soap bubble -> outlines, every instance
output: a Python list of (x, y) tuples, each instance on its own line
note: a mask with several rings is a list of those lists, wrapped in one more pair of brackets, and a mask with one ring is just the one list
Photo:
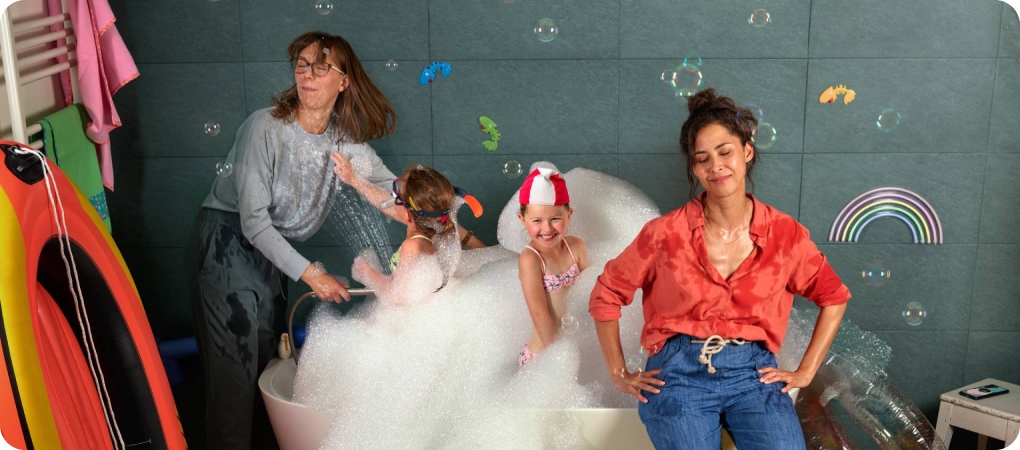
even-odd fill
[(662, 71), (660, 76), (660, 80), (668, 84), (672, 82), (674, 75), (675, 72), (672, 70), (665, 70), (663, 71)]
[(316, 11), (321, 15), (326, 15), (330, 13), (333, 9), (333, 4), (331, 0), (317, 0), (315, 6)]
[(752, 141), (758, 149), (767, 149), (773, 146), (776, 140), (776, 129), (770, 124), (766, 122), (761, 122), (758, 127), (752, 135)]
[(382, 209), (386, 209), (393, 206), (395, 203), (395, 199), (391, 197), (384, 200), (379, 203), (379, 208)]
[(699, 90), (703, 82), (703, 77), (701, 71), (696, 67), (688, 65), (680, 65), (674, 72), (670, 83), (677, 97), (689, 97)]
[(645, 365), (645, 361), (643, 357), (637, 356), (633, 356), (626, 361), (627, 371), (633, 373), (639, 372), (643, 372)]
[(233, 170), (232, 164), (228, 162), (218, 162), (216, 165), (216, 175), (223, 177), (227, 177), (231, 175)]
[(579, 321), (571, 315), (567, 314), (561, 318), (561, 333), (566, 336), (570, 336), (574, 334), (579, 330), (580, 326)]
[(908, 325), (915, 326), (920, 326), (927, 315), (927, 312), (921, 303), (916, 301), (912, 301), (907, 304), (902, 314), (903, 317)]
[(520, 163), (514, 160), (512, 160), (505, 163), (503, 171), (509, 178), (516, 178), (521, 175), (522, 169)]
[(874, 287), (880, 287), (886, 283), (891, 277), (891, 273), (885, 266), (878, 262), (870, 262), (862, 272), (862, 278), (867, 285)]
[(683, 65), (687, 65), (700, 68), (702, 64), (702, 59), (698, 54), (691, 52), (684, 58)]
[(769, 12), (765, 9), (757, 9), (753, 11), (749, 19), (748, 18), (748, 23), (760, 28), (765, 26), (771, 22), (771, 16)]
[(880, 131), (889, 133), (894, 130), (899, 124), (903, 116), (893, 108), (886, 108), (881, 111), (876, 123), (876, 125)]
[(542, 18), (538, 23), (534, 30), (541, 42), (552, 42), (558, 34), (559, 29), (552, 19)]
[(398, 62), (395, 60), (391, 59), (385, 63), (385, 67), (389, 70), (391, 71), (396, 70), (398, 66)]
[(753, 103), (745, 103), (740, 105), (740, 109), (738, 109), (736, 116), (735, 121), (739, 129), (746, 131), (753, 131), (751, 123), (748, 119), (747, 114), (744, 110), (750, 111), (753, 116), (756, 123), (759, 124), (763, 123), (763, 111), (761, 107)]
[(210, 136), (215, 136), (219, 134), (220, 130), (220, 124), (213, 122), (209, 122), (204, 125), (204, 129), (206, 134)]

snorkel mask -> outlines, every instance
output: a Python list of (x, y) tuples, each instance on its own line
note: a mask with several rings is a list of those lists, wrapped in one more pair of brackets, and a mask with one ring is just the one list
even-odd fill
[[(394, 205), (404, 206), (413, 213), (423, 217), (432, 218), (440, 218), (440, 221), (443, 225), (448, 220), (450, 211), (449, 209), (436, 212), (419, 209), (414, 203), (413, 198), (409, 197), (406, 203), (401, 197), (399, 186), (401, 182), (401, 178), (395, 178), (393, 182), (391, 195), (392, 195)], [(465, 190), (456, 186), (453, 186), (455, 194), (463, 199), (466, 204), (471, 208), (472, 212), (476, 218), (480, 217), (483, 213), (483, 208), (476, 198)]]

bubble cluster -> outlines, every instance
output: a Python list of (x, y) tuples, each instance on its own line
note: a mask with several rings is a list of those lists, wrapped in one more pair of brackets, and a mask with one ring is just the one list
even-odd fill
[[(364, 302), (345, 316), (325, 305), (313, 313), (294, 388), (294, 400), (313, 407), (338, 411), (334, 424), (322, 448), (494, 448), (493, 443), (514, 443), (510, 448), (585, 448), (589, 445), (577, 431), (580, 423), (565, 409), (634, 406), (633, 398), (614, 389), (605, 368), (594, 327), (579, 324), (589, 320), (587, 299), (604, 264), (631, 241), (643, 223), (659, 214), (652, 201), (638, 190), (617, 178), (579, 168), (563, 175), (571, 185), (575, 207), (570, 234), (587, 241), (589, 266), (566, 292), (565, 322), (577, 324), (574, 334), (561, 333), (521, 370), (517, 370), (517, 355), (529, 338), (533, 327), (517, 276), (518, 253), (510, 249), (514, 242), (462, 252), (453, 238), (460, 259), (444, 288), (435, 291), (447, 269), (441, 268), (445, 244), (439, 242), (436, 255), (402, 258), (393, 277), (373, 280), (370, 271), (379, 269), (379, 259), (369, 250), (358, 257), (353, 272), (355, 279), (378, 290), (378, 298)], [(621, 338), (626, 348), (636, 348), (643, 320), (640, 306), (622, 309)], [(515, 215), (506, 220), (500, 215), (499, 234), (525, 232)], [(504, 211), (520, 208), (515, 197), (506, 203)], [(606, 221), (617, 216), (630, 218), (622, 221)], [(400, 395), (378, 395), (382, 392), (394, 392)]]

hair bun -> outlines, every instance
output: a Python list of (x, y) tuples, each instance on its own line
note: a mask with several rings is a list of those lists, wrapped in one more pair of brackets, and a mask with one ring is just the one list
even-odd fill
[(693, 116), (697, 111), (704, 109), (710, 109), (717, 106), (719, 99), (714, 89), (715, 88), (709, 88), (696, 93), (687, 99), (688, 113)]

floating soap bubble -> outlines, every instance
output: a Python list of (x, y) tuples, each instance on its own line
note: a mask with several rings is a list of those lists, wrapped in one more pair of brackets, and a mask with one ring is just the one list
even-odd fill
[(662, 71), (660, 76), (660, 80), (666, 83), (672, 83), (673, 78), (675, 72), (672, 70), (664, 70), (666, 71)]
[(233, 170), (232, 164), (228, 162), (218, 162), (216, 165), (216, 175), (223, 177), (227, 177), (231, 175)]
[(509, 178), (515, 178), (521, 175), (522, 169), (520, 163), (514, 160), (512, 160), (505, 163), (503, 171)]
[(920, 302), (912, 301), (907, 304), (906, 307), (902, 313), (903, 317), (908, 325), (915, 326), (919, 326), (927, 316), (926, 310)]
[(385, 67), (389, 70), (391, 71), (396, 70), (398, 66), (398, 62), (392, 59), (385, 63)]
[(757, 9), (753, 11), (749, 19), (748, 18), (748, 23), (760, 28), (765, 26), (771, 22), (771, 16), (769, 12), (765, 9)]
[(766, 122), (761, 122), (758, 127), (752, 135), (752, 141), (758, 149), (768, 149), (773, 146), (776, 140), (776, 129), (770, 124)]
[(534, 30), (541, 42), (552, 42), (558, 34), (559, 29), (552, 19), (542, 18), (538, 23)]
[(881, 111), (876, 123), (879, 130), (887, 133), (893, 131), (899, 124), (903, 116), (893, 108), (886, 108)]
[(561, 318), (561, 331), (565, 336), (569, 336), (575, 334), (579, 330), (580, 326), (579, 321), (571, 315), (567, 314)]
[(753, 103), (745, 103), (740, 105), (740, 109), (738, 109), (736, 116), (735, 121), (739, 129), (746, 131), (753, 131), (754, 126), (749, 119), (748, 112), (754, 117), (755, 123), (759, 124), (763, 123), (763, 110), (757, 105)]
[(626, 361), (627, 371), (632, 373), (639, 372), (643, 372), (645, 365), (645, 361), (643, 357), (637, 356), (633, 356)]
[(684, 58), (683, 65), (685, 65), (700, 68), (702, 64), (702, 59), (698, 54), (694, 53), (690, 53)]
[(862, 278), (867, 285), (874, 287), (880, 287), (886, 283), (891, 277), (891, 273), (885, 266), (878, 262), (870, 262), (862, 272)]
[(674, 72), (670, 83), (677, 97), (689, 97), (698, 91), (702, 85), (703, 81), (703, 77), (701, 71), (696, 67), (688, 65), (680, 65)]
[(204, 125), (204, 129), (206, 134), (210, 136), (215, 136), (219, 134), (220, 130), (220, 126), (218, 123), (210, 122)]
[(316, 11), (321, 15), (326, 15), (330, 13), (333, 9), (333, 4), (331, 0), (317, 0), (315, 6)]

